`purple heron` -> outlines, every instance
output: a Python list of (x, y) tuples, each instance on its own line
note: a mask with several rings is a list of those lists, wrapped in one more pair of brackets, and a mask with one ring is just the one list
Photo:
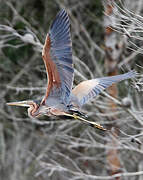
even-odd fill
[(38, 117), (43, 115), (50, 116), (66, 116), (75, 118), (88, 123), (95, 127), (100, 129), (105, 130), (102, 126), (93, 122), (89, 121), (85, 119), (80, 116), (80, 110), (83, 105), (95, 97), (106, 88), (110, 86), (114, 83), (127, 79), (135, 77), (136, 74), (135, 71), (130, 71), (127, 73), (121, 75), (106, 77), (98, 78), (85, 81), (82, 82), (74, 88), (72, 90), (74, 74), (72, 55), (72, 45), (70, 33), (70, 24), (68, 14), (63, 8), (57, 15), (50, 28), (50, 30), (46, 38), (45, 43), (43, 47), (42, 53), (42, 57), (44, 61), (47, 73), (48, 79), (46, 94), (43, 100), (39, 103), (33, 100), (24, 101), (7, 103), (8, 105), (29, 107), (28, 110), (28, 115), (31, 117)]

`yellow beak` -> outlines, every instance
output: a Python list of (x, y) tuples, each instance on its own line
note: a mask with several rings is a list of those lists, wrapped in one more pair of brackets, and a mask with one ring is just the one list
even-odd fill
[(21, 101), (19, 102), (14, 102), (6, 103), (7, 105), (12, 106), (19, 106), (26, 107), (30, 107), (30, 105), (34, 102), (32, 101)]

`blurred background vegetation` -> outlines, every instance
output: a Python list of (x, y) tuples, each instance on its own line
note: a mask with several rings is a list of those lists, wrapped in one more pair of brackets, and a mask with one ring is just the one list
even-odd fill
[[(6, 1), (0, 0), (0, 179), (5, 180), (65, 180), (70, 179), (74, 180), (107, 179), (143, 180), (143, 113), (142, 109), (143, 105), (143, 78), (142, 74), (143, 68), (142, 44), (143, 40), (143, 4), (142, 0), (109, 1), (93, 0), (30, 0), (8, 0)], [(71, 33), (73, 45), (73, 58), (75, 70), (75, 75), (74, 86), (83, 80), (104, 76), (120, 74), (131, 69), (135, 69), (139, 73), (136, 79), (122, 82), (118, 86), (114, 85), (110, 89), (88, 104), (83, 108), (90, 120), (95, 121), (103, 125), (111, 131), (105, 132), (88, 127), (83, 123), (73, 120), (57, 119), (45, 117), (41, 119), (30, 119), (27, 115), (27, 109), (15, 107), (7, 107), (6, 102), (30, 99), (40, 100), (44, 95), (47, 82), (45, 69), (41, 54), (43, 44), (50, 25), (58, 12), (63, 7), (66, 9), (70, 17), (71, 27)]]

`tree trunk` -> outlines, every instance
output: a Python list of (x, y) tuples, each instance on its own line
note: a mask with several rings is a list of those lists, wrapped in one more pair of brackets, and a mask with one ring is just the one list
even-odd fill
[[(104, 24), (105, 26), (105, 40), (104, 38), (105, 44), (105, 53), (106, 51), (105, 60), (105, 66), (108, 76), (113, 76), (118, 74), (117, 63), (118, 63), (121, 52), (121, 50), (120, 50), (117, 38), (117, 34), (109, 27), (111, 27), (114, 20), (115, 19), (109, 19), (109, 17), (107, 15), (112, 15), (113, 11), (113, 5), (111, 0), (109, 0), (104, 4), (105, 10)], [(119, 173), (120, 169), (120, 161), (118, 156), (118, 152), (116, 149), (117, 144), (116, 143), (116, 138), (118, 134), (117, 130), (114, 130), (113, 135), (114, 133), (114, 136), (108, 144), (108, 146), (113, 147), (113, 149), (107, 150), (107, 161), (109, 164), (110, 168), (111, 172), (110, 170), (111, 175), (118, 173)], [(118, 90), (116, 84), (115, 84), (108, 88), (108, 90), (109, 94), (114, 97), (116, 98), (118, 95)], [(115, 112), (117, 107), (116, 105), (113, 101), (110, 101), (109, 104), (113, 113), (114, 110)], [(114, 116), (111, 118), (110, 119), (115, 122), (112, 124), (110, 128), (112, 128), (112, 126), (116, 126), (116, 122), (117, 116)], [(120, 180), (122, 178), (118, 177), (117, 176), (116, 180)]]

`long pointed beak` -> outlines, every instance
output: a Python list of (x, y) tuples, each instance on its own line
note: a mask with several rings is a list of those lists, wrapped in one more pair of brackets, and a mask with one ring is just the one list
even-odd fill
[(22, 101), (18, 102), (14, 102), (6, 103), (7, 105), (12, 106), (19, 106), (26, 107), (30, 107), (31, 102), (30, 104), (30, 102), (32, 101)]

